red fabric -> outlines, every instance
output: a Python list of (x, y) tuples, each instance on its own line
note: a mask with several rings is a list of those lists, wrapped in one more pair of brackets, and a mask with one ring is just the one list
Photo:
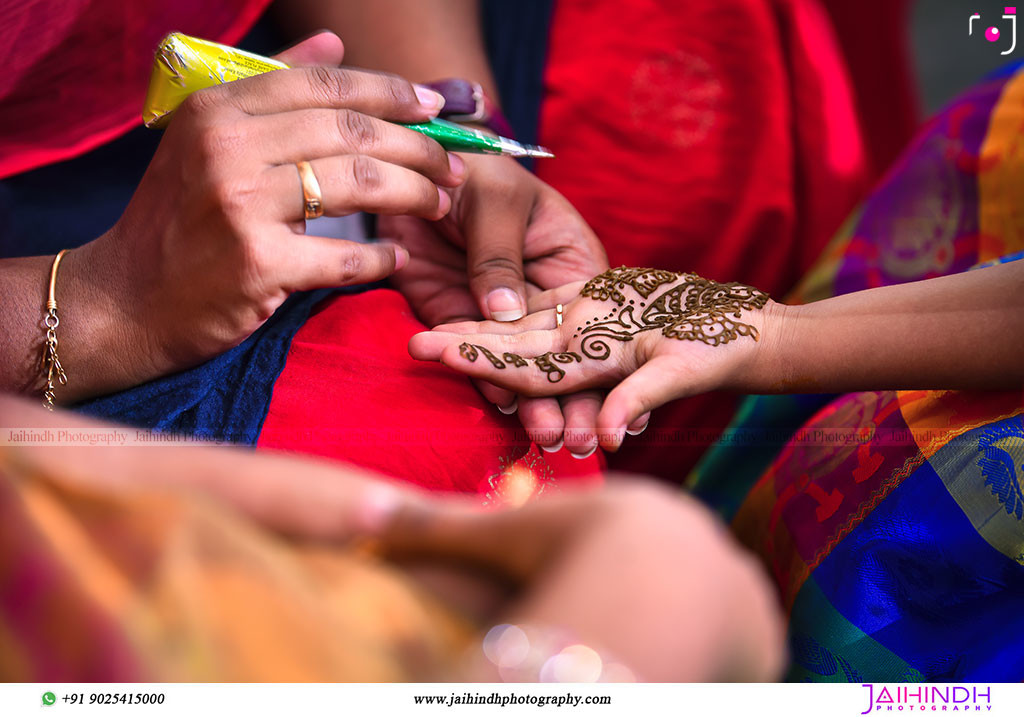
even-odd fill
[(173, 0), (166, 2), (122, 0), (0, 0), (0, 128), (0, 178), (80, 155), (111, 140), (141, 123), (141, 112), (157, 43), (168, 32), (179, 31), (230, 44), (238, 42), (268, 5), (270, 0)]
[[(611, 263), (694, 271), (714, 279), (743, 281), (782, 297), (809, 266), (869, 185), (869, 168), (852, 86), (828, 15), (816, 0), (669, 0), (557, 0), (550, 42), (539, 137), (558, 157), (537, 162), (537, 174), (567, 196), (604, 240)], [(698, 428), (714, 437), (732, 416), (735, 399), (716, 395), (679, 402), (657, 412), (646, 435), (631, 439), (609, 462), (613, 468), (644, 472), (679, 481), (704, 450), (709, 436), (691, 440), (677, 429)], [(860, 27), (880, 20), (869, 15), (860, 19)]]
[(424, 329), (399, 293), (384, 289), (330, 299), (302, 327), (293, 340), (285, 368), (277, 380), (258, 444), (262, 448), (286, 449), (338, 459), (434, 490), (479, 493), (490, 503), (501, 503), (515, 487), (504, 484), (507, 475), (524, 475), (508, 469), (514, 464), (529, 469), (538, 490), (550, 491), (569, 480), (597, 481), (604, 464), (596, 455), (582, 461), (571, 458), (566, 450), (555, 454), (541, 453), (525, 438), (517, 417), (501, 415), (464, 377), (440, 365), (414, 361), (406, 350), (411, 335)]
[(836, 31), (852, 77), (859, 115), (864, 134), (873, 177), (878, 177), (886, 171), (911, 139), (920, 124), (920, 102), (910, 60), (909, 29), (912, 0), (823, 0)]

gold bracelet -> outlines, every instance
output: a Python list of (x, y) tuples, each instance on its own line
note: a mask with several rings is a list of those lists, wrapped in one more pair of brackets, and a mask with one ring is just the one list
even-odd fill
[(61, 386), (67, 384), (67, 376), (60, 362), (57, 351), (58, 343), (56, 332), (59, 322), (55, 293), (56, 277), (61, 260), (68, 251), (66, 248), (58, 253), (53, 262), (50, 274), (48, 298), (46, 304), (46, 313), (43, 320), (46, 330), (46, 338), (43, 350), (41, 364), (42, 370), (46, 377), (43, 405), (51, 412), (54, 408), (54, 377)]

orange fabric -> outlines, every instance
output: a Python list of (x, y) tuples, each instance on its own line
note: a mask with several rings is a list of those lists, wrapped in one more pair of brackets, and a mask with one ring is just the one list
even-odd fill
[(29, 682), (214, 681), (426, 681), (451, 675), (476, 629), (413, 586), (395, 570), (350, 548), (287, 541), (209, 501), (182, 492), (141, 490), (128, 493), (82, 488), (19, 466), (0, 449), (0, 657), (0, 680)]

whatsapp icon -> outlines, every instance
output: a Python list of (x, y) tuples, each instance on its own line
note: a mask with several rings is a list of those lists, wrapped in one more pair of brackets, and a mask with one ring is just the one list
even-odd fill
[(55, 704), (56, 700), (56, 697), (53, 692), (48, 691), (42, 694), (42, 704), (48, 706)]

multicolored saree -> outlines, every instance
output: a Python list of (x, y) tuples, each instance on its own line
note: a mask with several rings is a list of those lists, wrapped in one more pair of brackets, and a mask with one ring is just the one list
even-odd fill
[[(734, 437), (749, 437), (748, 445), (724, 443), (709, 453), (688, 479), (689, 486), (730, 521), (736, 535), (762, 558), (775, 579), (790, 620), (792, 663), (789, 679), (799, 681), (1020, 681), (1024, 675), (1024, 492), (1024, 396), (1023, 392), (881, 391), (834, 396), (750, 397), (729, 429)], [(1024, 65), (1015, 65), (987, 79), (934, 119), (841, 232), (791, 299), (797, 302), (965, 271), (973, 266), (1021, 259), (1024, 241)], [(790, 434), (782, 447), (766, 439), (787, 426)]]
[(0, 446), (0, 666), (0, 682), (63, 681), (109, 682), (184, 681), (260, 682), (265, 681), (427, 681), (452, 677), (479, 626), (416, 584), (393, 565), (356, 546), (285, 538), (252, 521), (231, 507), (181, 488), (139, 486), (131, 491), (85, 485), (68, 476), (48, 473), (24, 454)]

